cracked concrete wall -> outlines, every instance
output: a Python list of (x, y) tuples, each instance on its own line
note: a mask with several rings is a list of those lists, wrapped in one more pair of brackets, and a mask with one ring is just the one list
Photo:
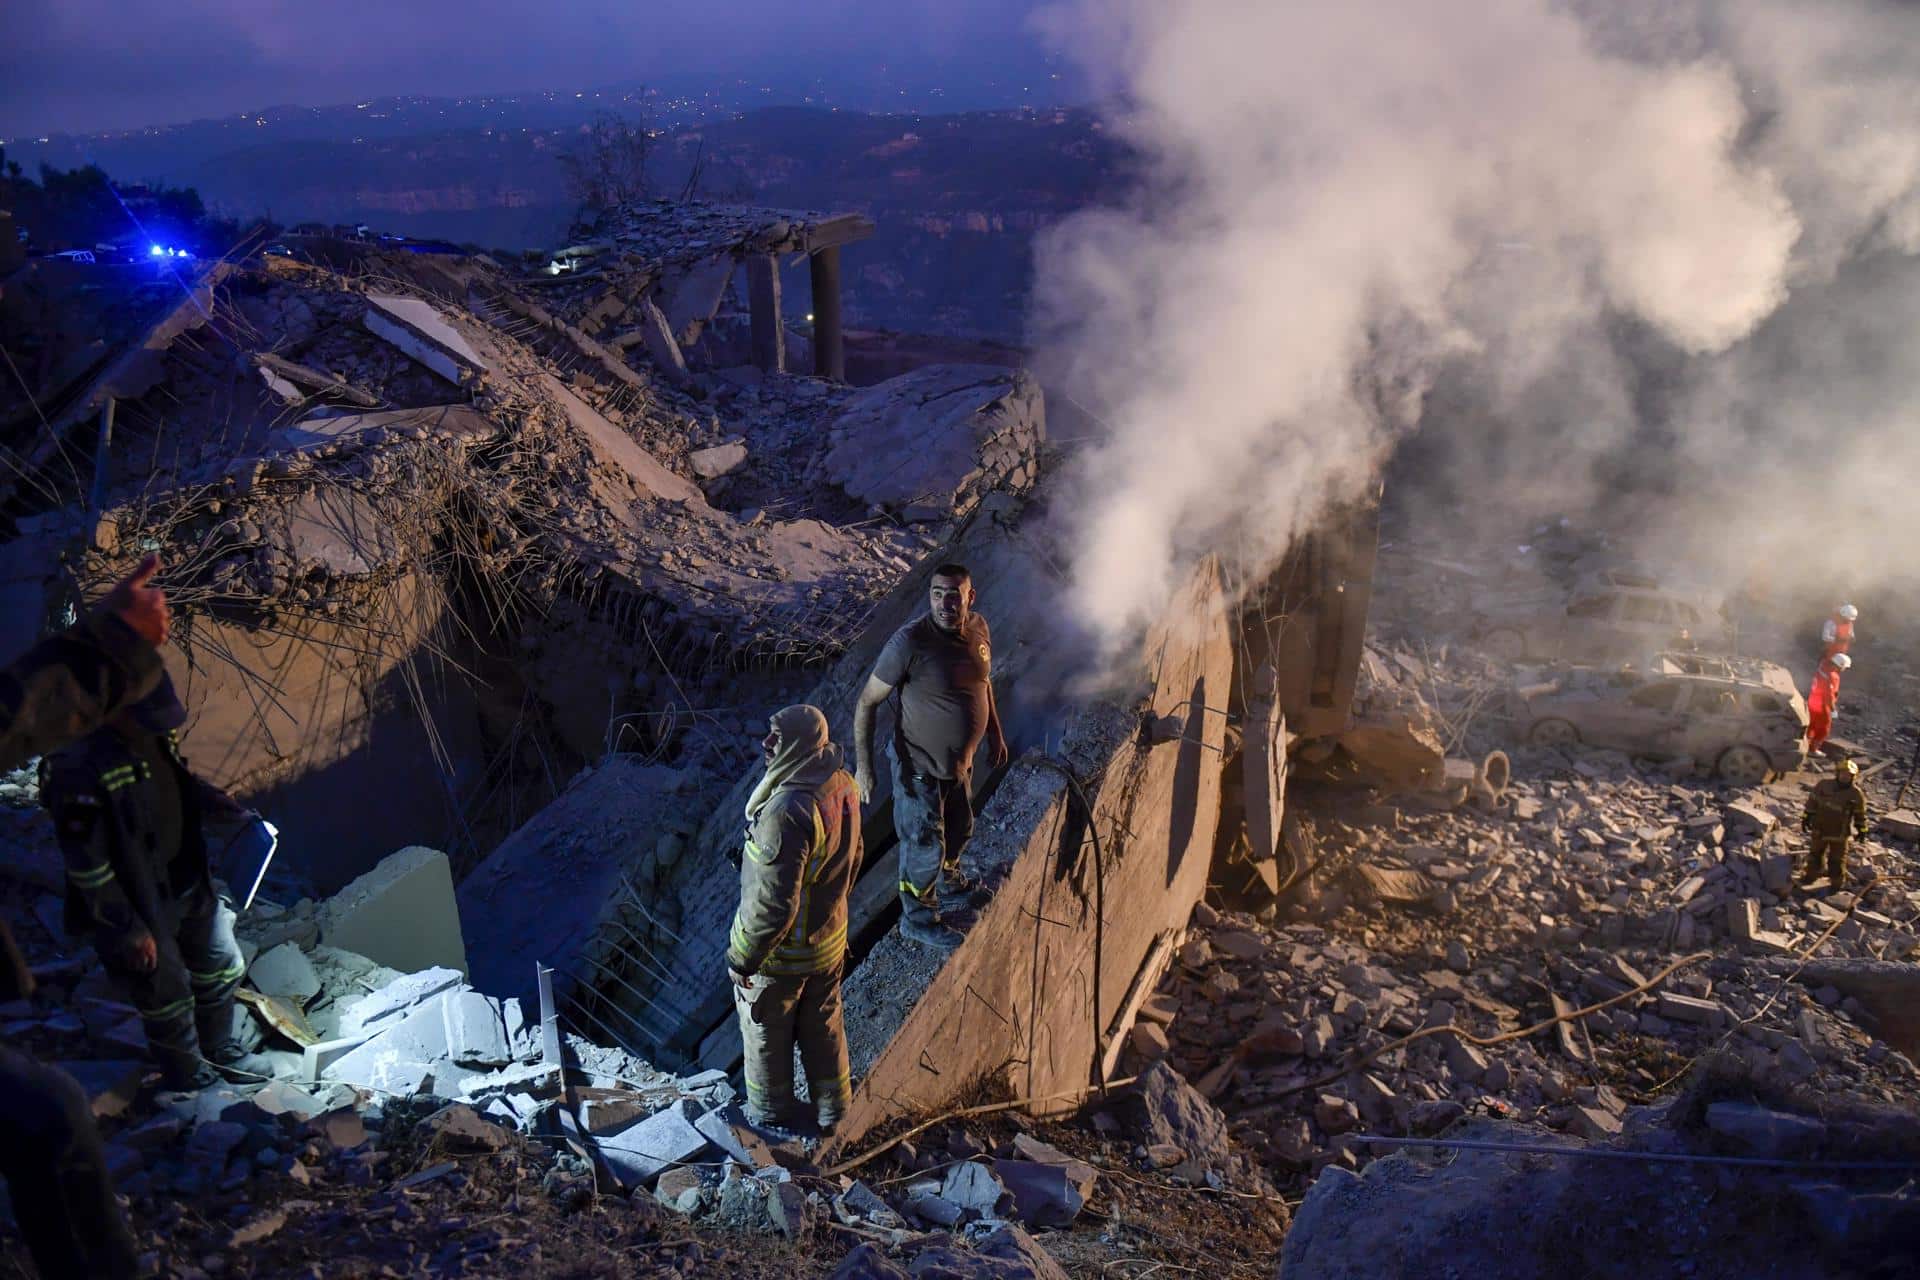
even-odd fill
[[(1004, 1073), (1015, 1096), (1044, 1100), (1092, 1083), (1110, 1026), (1139, 967), (1160, 933), (1182, 927), (1205, 888), (1217, 823), (1225, 721), (1207, 708), (1223, 706), (1234, 668), (1231, 617), (1217, 563), (1203, 563), (1143, 646), (1143, 694), (1097, 700), (1079, 713), (1055, 755), (1081, 782), (1077, 794), (1059, 769), (1031, 751), (1017, 761), (979, 818), (968, 859), (1004, 878), (958, 950), (936, 969), (927, 952), (889, 932), (845, 983), (845, 1000), (857, 1088), (837, 1141), (846, 1144), (887, 1119), (952, 1103), (978, 1079)], [(1147, 747), (1139, 741), (1140, 713), (1179, 715), (1188, 727), (1184, 738)], [(1041, 1113), (1070, 1108), (1071, 1098), (1036, 1104)]]

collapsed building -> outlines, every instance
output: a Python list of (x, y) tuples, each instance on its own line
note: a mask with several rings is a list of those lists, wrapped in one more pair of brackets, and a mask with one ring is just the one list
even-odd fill
[[(1079, 644), (1053, 608), (1064, 557), (1043, 486), (1043, 399), (1030, 374), (994, 366), (930, 366), (860, 389), (838, 381), (838, 251), (872, 230), (864, 218), (654, 203), (528, 274), (478, 256), (411, 255), (369, 243), (298, 237), (299, 255), (210, 264), (138, 338), (51, 396), (0, 501), (16, 534), (4, 547), (11, 619), (36, 621), (140, 551), (159, 550), (181, 624), (170, 664), (192, 714), (182, 745), (200, 771), (271, 815), (284, 831), (284, 896), (338, 886), (402, 844), (450, 848), (479, 988), (531, 999), (538, 966), (555, 967), (571, 1028), (674, 1070), (732, 1069), (740, 1052), (721, 966), (739, 804), (765, 713), (808, 695), (840, 726), (884, 638), (920, 610), (936, 558), (972, 563), (1005, 650), (998, 695), (1019, 760), (982, 785), (976, 853), (1003, 885), (963, 955), (942, 969), (883, 938), (897, 910), (888, 802), (879, 798), (854, 911), (856, 970), (848, 989), (863, 1099), (852, 1137), (912, 1096), (928, 1104), (1020, 1063), (1024, 1092), (1057, 1095), (1109, 1078), (1128, 1021), (1209, 876), (1226, 756), (1237, 764), (1249, 682), (1264, 678), (1252, 790), (1266, 860), (1276, 854), (1287, 725), (1342, 725), (1364, 630), (1368, 522), (1308, 540), (1272, 584), (1240, 584), (1209, 560), (1110, 687), (1082, 687)], [(813, 312), (799, 327), (781, 309), (781, 259), (809, 262)], [(1038, 919), (1052, 932), (1011, 946)], [(786, 372), (796, 349), (814, 376)]]
[[(184, 744), (196, 767), (269, 813), (286, 833), (282, 872), (240, 930), (249, 966), (246, 1029), (284, 1068), (270, 1088), (142, 1119), (115, 1146), (161, 1152), (138, 1195), (242, 1188), (256, 1166), (306, 1182), (280, 1148), (305, 1139), (344, 1187), (372, 1179), (381, 1143), (419, 1121), (425, 1155), (538, 1147), (544, 1184), (625, 1189), (724, 1219), (749, 1200), (768, 1229), (804, 1237), (806, 1195), (730, 1107), (740, 1045), (723, 961), (743, 806), (768, 712), (799, 699), (821, 706), (840, 739), (882, 644), (923, 608), (933, 565), (968, 563), (1000, 649), (994, 683), (1014, 759), (977, 780), (970, 861), (993, 892), (955, 953), (935, 958), (900, 939), (891, 808), (882, 777), (851, 901), (845, 1002), (856, 1098), (820, 1164), (993, 1090), (1040, 1116), (1074, 1111), (1135, 1075), (1150, 1118), (1111, 1154), (1192, 1184), (1225, 1177), (1228, 1137), (1272, 1172), (1323, 1175), (1285, 1264), (1368, 1244), (1352, 1227), (1374, 1187), (1419, 1183), (1424, 1156), (1365, 1163), (1378, 1135), (1431, 1137), (1466, 1114), (1529, 1117), (1573, 1144), (1679, 1142), (1647, 1131), (1625, 1099), (1652, 1100), (1686, 1055), (1728, 1054), (1769, 1081), (1911, 1091), (1910, 966), (1920, 899), (1876, 848), (1874, 883), (1827, 901), (1791, 897), (1790, 782), (1723, 795), (1688, 776), (1497, 736), (1490, 661), (1448, 637), (1439, 605), (1396, 629), (1375, 613), (1377, 504), (1337, 510), (1262, 573), (1207, 556), (1121, 661), (1098, 666), (1063, 614), (1062, 463), (1033, 377), (998, 365), (928, 366), (864, 388), (836, 376), (837, 254), (866, 232), (862, 217), (656, 204), (630, 211), (541, 268), (303, 236), (296, 255), (210, 265), (147, 306), (117, 345), (39, 351), (28, 412), (9, 416), (0, 587), (13, 646), (146, 549), (160, 551), (181, 625), (169, 662), (193, 713)], [(1103, 1174), (1023, 1133), (991, 1158), (964, 1131), (900, 1163), (891, 1202), (859, 1182), (828, 1189), (837, 1222), (897, 1250), (921, 1224), (1070, 1223)], [(87, 1011), (8, 1010), (28, 1038), (119, 1047), (77, 1070), (111, 1109), (138, 1086), (139, 1025), (66, 952), (42, 965), (50, 989)], [(1747, 1096), (1701, 1107), (1689, 1154), (1767, 1153), (1805, 1126)], [(1858, 1253), (1899, 1234), (1911, 1197), (1855, 1221), (1856, 1194), (1795, 1186), (1782, 1192)], [(1438, 589), (1420, 556), (1396, 546), (1378, 570), (1396, 608)], [(71, 946), (57, 928), (57, 865), (25, 875), (42, 955)], [(453, 1180), (446, 1160), (401, 1175), (389, 1195), (434, 1194)], [(812, 313), (782, 305), (787, 272), (806, 264)], [(1285, 1219), (1272, 1187), (1254, 1179), (1238, 1192)], [(1856, 1137), (1838, 1125), (1803, 1149), (1844, 1151)]]
[[(400, 844), (428, 842), (478, 857), (586, 763), (614, 750), (677, 760), (726, 757), (759, 701), (847, 648), (875, 604), (948, 525), (996, 488), (1017, 492), (1035, 481), (1045, 415), (1030, 377), (1009, 370), (929, 368), (869, 389), (727, 361), (712, 334), (732, 319), (734, 265), (753, 278), (779, 254), (830, 256), (863, 220), (671, 206), (702, 230), (624, 243), (619, 262), (567, 277), (526, 276), (479, 257), (409, 255), (346, 242), (315, 242), (305, 256), (207, 265), (145, 330), (37, 400), (1, 493), (9, 644), (24, 644), (40, 621), (138, 551), (159, 550), (183, 622), (174, 673), (194, 713), (183, 740), (198, 769), (280, 817), (291, 862), (331, 888)], [(650, 346), (610, 330), (627, 315), (674, 318)], [(372, 814), (344, 802), (375, 787), (388, 801)]]

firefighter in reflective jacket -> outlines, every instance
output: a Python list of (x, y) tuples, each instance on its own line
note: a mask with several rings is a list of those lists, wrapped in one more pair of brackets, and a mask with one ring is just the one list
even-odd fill
[(795, 1111), (794, 1048), (798, 1046), (813, 1109), (823, 1135), (842, 1119), (850, 1101), (849, 1065), (840, 992), (847, 933), (847, 897), (862, 862), (861, 820), (856, 789), (819, 709), (797, 704), (775, 714), (763, 746), (768, 766), (746, 807), (747, 833), (741, 863), (741, 898), (731, 929), (727, 960), (742, 1032), (748, 1119), (762, 1126), (789, 1124)]
[(233, 914), (215, 892), (202, 828), (207, 820), (233, 820), (242, 812), (230, 798), (192, 775), (176, 752), (173, 735), (187, 715), (164, 675), (153, 692), (78, 744), (48, 757), (42, 766), (42, 800), (52, 813), (67, 869), (66, 929), (72, 937), (90, 936), (104, 964), (139, 1010), (150, 1048), (170, 1089), (202, 1088), (225, 1076), (244, 1083), (272, 1077), (270, 1062), (241, 1050), (233, 1031), (234, 994), (246, 967), (232, 935)]
[[(0, 1165), (19, 1230), (42, 1277), (118, 1279), (138, 1273), (137, 1250), (114, 1191), (87, 1094), (73, 1078), (0, 1041)], [(52, 750), (90, 731), (149, 692), (163, 671), (159, 648), (168, 639), (169, 619), (164, 591), (149, 584), (159, 569), (157, 557), (149, 556), (82, 621), (42, 641), (0, 671), (0, 769), (11, 770), (36, 753)], [(34, 977), (0, 921), (0, 1004), (30, 997), (34, 989)]]
[(1802, 818), (1801, 827), (1811, 837), (1808, 859), (1800, 880), (1803, 885), (1810, 883), (1825, 871), (1832, 890), (1844, 889), (1846, 860), (1850, 838), (1864, 838), (1868, 831), (1868, 811), (1865, 796), (1858, 783), (1859, 768), (1852, 759), (1842, 759), (1836, 763), (1833, 777), (1819, 782), (1810, 792)]

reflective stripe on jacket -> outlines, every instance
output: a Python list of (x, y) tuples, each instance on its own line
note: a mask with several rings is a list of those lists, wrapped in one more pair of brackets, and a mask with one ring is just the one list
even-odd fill
[(741, 899), (731, 927), (727, 960), (729, 967), (742, 974), (803, 975), (829, 971), (843, 959), (847, 938), (847, 896), (863, 861), (858, 793), (847, 771), (838, 770), (823, 784), (811, 791), (797, 788), (778, 795), (764, 807), (748, 835), (741, 863)]
[[(66, 930), (74, 937), (87, 933), (99, 940), (118, 940), (139, 927), (155, 933), (172, 932), (175, 899), (194, 886), (212, 890), (211, 869), (203, 837), (198, 785), (168, 739), (164, 755), (169, 767), (162, 774), (137, 757), (112, 729), (104, 729), (42, 761), (41, 802), (51, 813), (67, 871)], [(177, 853), (148, 849), (149, 836), (156, 826), (154, 788), (179, 787), (183, 824)]]

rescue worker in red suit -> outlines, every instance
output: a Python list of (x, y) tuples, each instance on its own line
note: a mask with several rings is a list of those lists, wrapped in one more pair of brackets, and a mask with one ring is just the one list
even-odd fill
[(1817, 754), (1830, 735), (1837, 708), (1841, 674), (1851, 666), (1851, 659), (1846, 653), (1838, 653), (1820, 663), (1812, 682), (1807, 699), (1809, 714), (1808, 747), (1809, 754)]
[(1824, 624), (1822, 630), (1823, 660), (1830, 660), (1839, 655), (1847, 654), (1854, 634), (1854, 625), (1858, 615), (1857, 609), (1849, 603), (1840, 605)]

